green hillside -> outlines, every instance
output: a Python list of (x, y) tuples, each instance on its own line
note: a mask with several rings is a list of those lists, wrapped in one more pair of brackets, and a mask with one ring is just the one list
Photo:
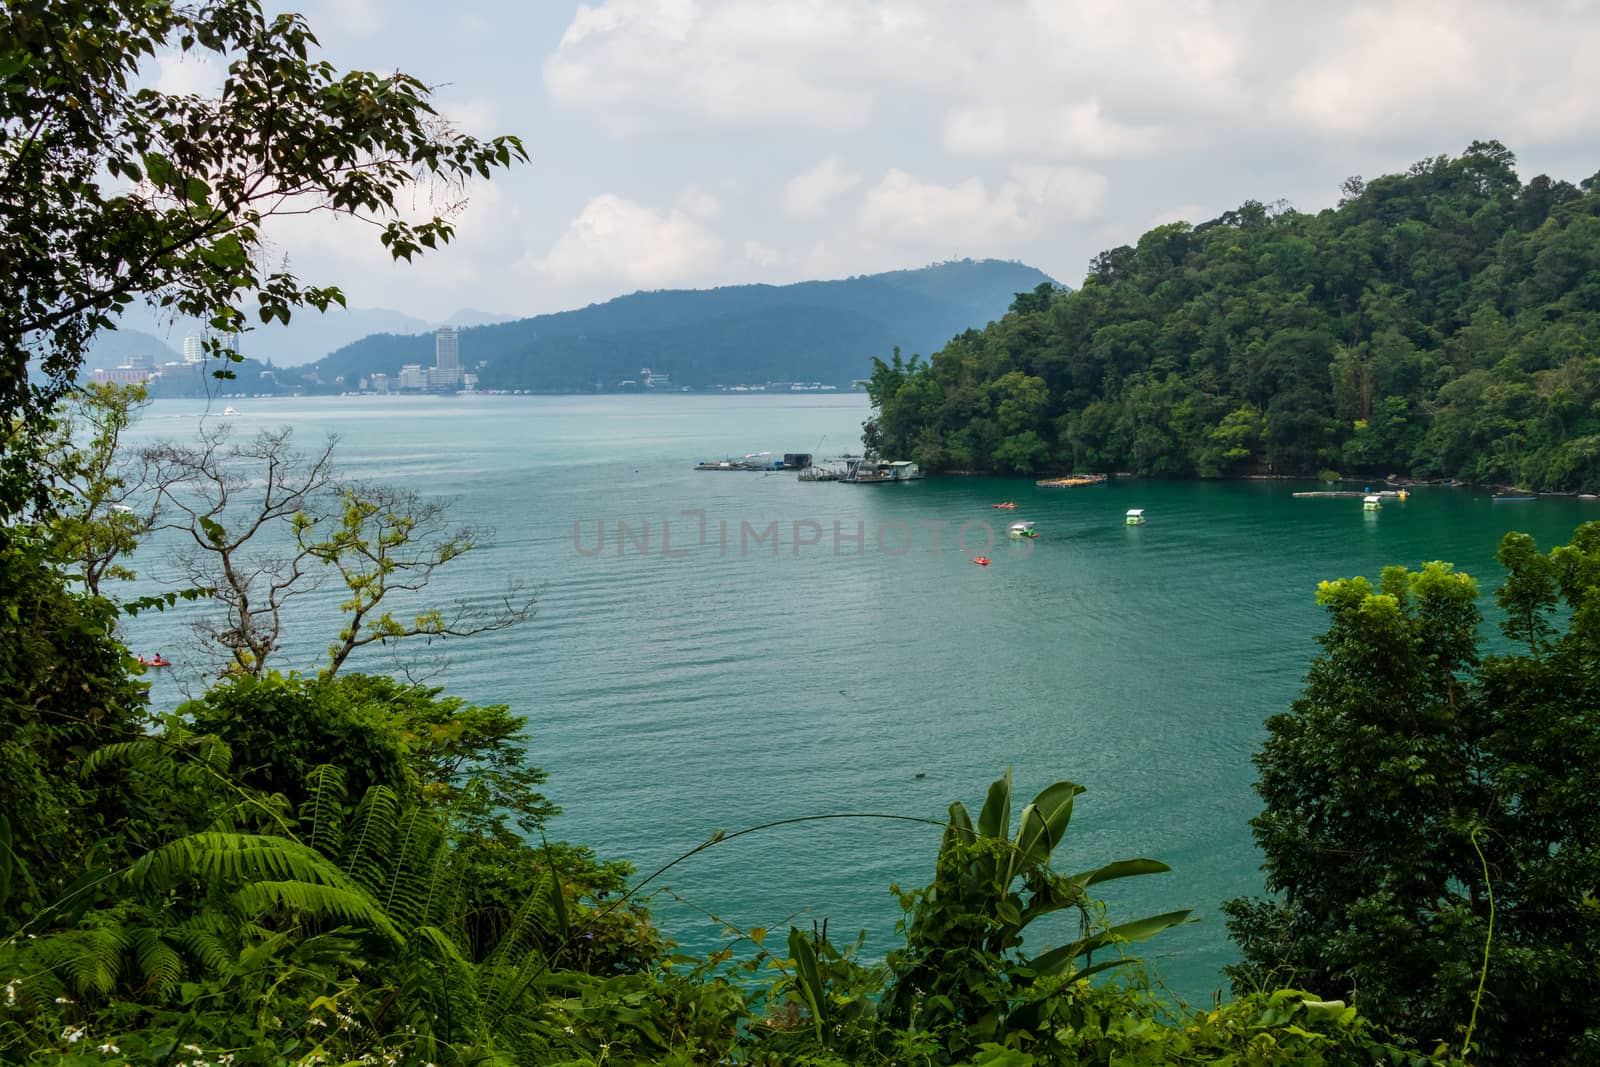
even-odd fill
[[(985, 324), (1003, 314), (1016, 293), (1052, 282), (1043, 272), (1015, 262), (962, 260), (915, 270), (782, 286), (748, 285), (713, 289), (640, 292), (581, 309), (461, 330), (462, 366), (481, 369), (481, 387), (561, 392), (615, 388), (621, 380), (636, 378), (642, 366), (671, 376), (674, 385), (700, 388), (775, 380), (803, 380), (845, 386), (871, 371), (871, 358), (897, 346), (914, 351), (931, 351), (956, 332)], [(380, 372), (394, 374), (404, 363), (433, 363), (433, 335), (373, 335), (337, 351), (315, 366), (323, 383)]]
[(1461, 157), (1426, 158), (1403, 174), (1347, 181), (1340, 206), (1312, 215), (1250, 203), (1197, 226), (1176, 222), (1096, 257), (1081, 291), (1028, 294), (1000, 322), (956, 335), (929, 363), (877, 363), (871, 390), (885, 451), (914, 457), (925, 466), (1023, 473), (1083, 469), (1166, 476), (1341, 473), (1511, 483), (1552, 490), (1600, 490), (1600, 189), (1592, 177), (1575, 184), (1540, 176), (1522, 184), (1511, 152), (1497, 142), (1474, 142)]

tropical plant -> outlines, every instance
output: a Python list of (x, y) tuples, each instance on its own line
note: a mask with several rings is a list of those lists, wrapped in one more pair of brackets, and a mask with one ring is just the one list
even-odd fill
[[(1067, 876), (1052, 869), (1051, 856), (1063, 841), (1081, 785), (1055, 782), (1022, 808), (1012, 832), (1012, 784), (1009, 772), (991, 786), (975, 826), (961, 802), (952, 803), (931, 886), (902, 895), (907, 946), (889, 955), (891, 979), (882, 1004), (883, 1017), (893, 1027), (937, 1034), (955, 1061), (991, 1042), (1027, 1050), (1051, 1046), (1056, 1015), (1069, 1000), (1073, 983), (1128, 962), (1117, 946), (1152, 936), (1190, 918), (1186, 909), (1100, 929), (1090, 887), (1117, 878), (1166, 872), (1167, 865), (1148, 859), (1122, 860)], [(1036, 919), (1067, 909), (1080, 915), (1082, 935), (1064, 945), (1028, 954), (1022, 951), (1025, 931)], [(1096, 951), (1110, 956), (1093, 963)]]

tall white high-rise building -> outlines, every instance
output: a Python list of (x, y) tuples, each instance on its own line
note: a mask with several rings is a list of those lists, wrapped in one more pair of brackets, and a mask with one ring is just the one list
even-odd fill
[(442, 370), (460, 370), (459, 352), (459, 339), (457, 331), (454, 327), (446, 326), (436, 330), (436, 367)]
[(196, 364), (204, 361), (204, 337), (199, 334), (187, 334), (183, 340), (182, 352), (184, 364)]

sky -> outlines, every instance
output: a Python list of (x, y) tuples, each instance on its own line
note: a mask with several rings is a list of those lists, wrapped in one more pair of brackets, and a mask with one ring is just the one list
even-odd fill
[[(1335, 205), (1344, 178), (1396, 172), (1427, 156), (1459, 153), (1474, 139), (1499, 139), (1517, 154), (1524, 179), (1543, 172), (1576, 182), (1600, 170), (1600, 92), (1585, 57), (1600, 54), (1600, 3), (1577, 0), (1341, 3), (1072, 0), (1029, 3), (1018, 0), (602, 0), (592, 3), (383, 0), (310, 0), (302, 10), (331, 62), (343, 68), (407, 71), (435, 88), (435, 104), (467, 133), (519, 135), (532, 161), (472, 186), (455, 210), (456, 242), (397, 268), (364, 226), (313, 217), (280, 221), (271, 236), (304, 279), (341, 284), (352, 306), (394, 308), (436, 322), (465, 307), (516, 317), (575, 307), (638, 290), (843, 277), (972, 256), (1022, 260), (1075, 287), (1092, 256), (1168, 221), (1201, 222), (1251, 199), (1312, 212)], [(171, 55), (159, 57), (158, 85), (176, 90), (202, 86), (215, 74)], [(435, 205), (419, 193), (406, 209), (430, 212)]]

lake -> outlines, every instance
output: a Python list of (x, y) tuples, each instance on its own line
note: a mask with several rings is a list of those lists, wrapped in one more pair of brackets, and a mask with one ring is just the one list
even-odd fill
[[(450, 664), (434, 683), (477, 703), (508, 703), (532, 724), (531, 760), (549, 771), (548, 795), (565, 807), (552, 832), (649, 871), (719, 832), (793, 816), (859, 811), (938, 818), (958, 798), (976, 815), (988, 783), (1010, 767), (1021, 801), (1060, 778), (1086, 785), (1058, 863), (1071, 871), (1134, 855), (1163, 859), (1173, 872), (1104, 886), (1113, 920), (1191, 906), (1202, 919), (1140, 947), (1177, 994), (1203, 1004), (1233, 957), (1217, 903), (1261, 888), (1248, 821), (1257, 811), (1251, 760), (1266, 719), (1294, 699), (1324, 620), (1313, 599), (1318, 580), (1447, 559), (1479, 578), (1487, 614), (1500, 575), (1492, 557), (1503, 532), (1524, 529), (1548, 547), (1600, 512), (1600, 502), (1561, 499), (1497, 504), (1482, 490), (1426, 488), (1371, 514), (1355, 499), (1292, 499), (1297, 482), (1114, 482), (1100, 487), (1043, 491), (1028, 480), (956, 478), (877, 486), (798, 482), (792, 474), (693, 472), (694, 462), (760, 451), (854, 452), (868, 407), (863, 396), (823, 395), (378, 398), (237, 401), (236, 433), (289, 424), (307, 447), (336, 431), (346, 472), (451, 499), (461, 520), (493, 527), (491, 540), (438, 575), (435, 602), (492, 598), (512, 579), (538, 591), (537, 616), (508, 631), (413, 648), (418, 664), (446, 652)], [(720, 923), (778, 928), (828, 917), (835, 938), (866, 928), (872, 957), (894, 947), (892, 883), (914, 888), (930, 880), (940, 832), (908, 823), (865, 820), (809, 823), (754, 834), (707, 850), (662, 879), (682, 901), (655, 899), (666, 934), (699, 952), (719, 945)], [(129, 621), (129, 646), (178, 661), (152, 689), (157, 705), (171, 706), (200, 669), (185, 647), (194, 604)], [(308, 598), (279, 665), (312, 668), (331, 636), (330, 597)], [(191, 437), (204, 404), (165, 400), (150, 406), (133, 439)], [(178, 580), (166, 543), (140, 552), (138, 594)], [(1003, 528), (1015, 518), (1037, 522), (1037, 543), (1008, 544)], [(1148, 525), (1124, 526), (1129, 507), (1146, 508)], [(355, 665), (386, 669), (375, 655)]]

